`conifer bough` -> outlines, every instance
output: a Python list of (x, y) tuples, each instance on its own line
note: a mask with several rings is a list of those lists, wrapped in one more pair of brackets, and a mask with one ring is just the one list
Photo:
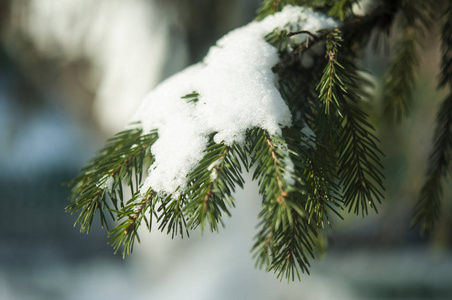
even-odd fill
[[(236, 187), (243, 187), (242, 170), (252, 171), (262, 197), (262, 210), (259, 215), (259, 229), (252, 249), (257, 266), (275, 272), (278, 278), (300, 279), (300, 271), (309, 273), (310, 260), (314, 258), (321, 232), (330, 221), (331, 212), (340, 217), (343, 208), (365, 216), (369, 207), (375, 211), (383, 196), (383, 177), (377, 138), (361, 106), (366, 82), (360, 77), (356, 63), (358, 58), (356, 47), (366, 45), (365, 35), (375, 31), (386, 31), (399, 7), (383, 2), (392, 7), (391, 13), (379, 7), (367, 15), (356, 18), (352, 9), (356, 1), (277, 1), (265, 0), (259, 10), (257, 20), (228, 34), (218, 41), (201, 63), (192, 66), (168, 79), (148, 95), (129, 126), (110, 140), (72, 182), (72, 203), (66, 210), (80, 214), (76, 222), (83, 232), (89, 232), (95, 214), (99, 214), (102, 226), (107, 228), (112, 246), (124, 255), (130, 253), (138, 237), (137, 228), (144, 223), (150, 231), (153, 225), (173, 236), (183, 236), (199, 227), (217, 231), (223, 224), (223, 215), (230, 216), (235, 202), (233, 195)], [(356, 43), (347, 40), (352, 35)]]

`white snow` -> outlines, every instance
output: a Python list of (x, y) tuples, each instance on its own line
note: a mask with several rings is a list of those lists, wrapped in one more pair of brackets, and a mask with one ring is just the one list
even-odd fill
[[(314, 33), (318, 30), (338, 26), (334, 20), (311, 10), (300, 7), (286, 6), (283, 10), (260, 21), (254, 21), (247, 25), (229, 33), (219, 40), (210, 50), (202, 63), (194, 65), (175, 75), (162, 83), (145, 98), (133, 121), (140, 121), (145, 133), (158, 128), (159, 138), (151, 148), (155, 161), (141, 190), (146, 192), (150, 186), (157, 192), (177, 194), (185, 188), (187, 175), (201, 159), (210, 134), (215, 132), (214, 141), (228, 144), (244, 142), (246, 130), (256, 127), (263, 128), (271, 134), (281, 134), (281, 128), (291, 125), (291, 114), (275, 85), (275, 75), (271, 69), (279, 61), (277, 49), (265, 41), (265, 36), (276, 28), (290, 28), (290, 30), (308, 30)], [(199, 93), (199, 101), (195, 103), (180, 98), (195, 91)], [(303, 42), (306, 36), (301, 34), (296, 41)]]
[(303, 141), (308, 145), (314, 149), (316, 149), (316, 143), (314, 142), (316, 138), (316, 136), (312, 129), (306, 124), (305, 125), (301, 131), (305, 136), (305, 138), (303, 138)]
[(283, 175), (284, 182), (290, 186), (292, 186), (295, 184), (295, 180), (293, 176), (293, 175), (295, 172), (295, 167), (291, 159), (288, 158), (288, 154), (284, 159), (284, 177)]
[(100, 180), (99, 182), (96, 186), (100, 188), (105, 189), (110, 192), (112, 191), (112, 189), (114, 182), (114, 178), (111, 176), (104, 175)]

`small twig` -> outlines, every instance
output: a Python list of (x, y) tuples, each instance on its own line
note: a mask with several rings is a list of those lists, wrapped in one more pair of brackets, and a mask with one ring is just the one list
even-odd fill
[(305, 30), (301, 30), (299, 31), (291, 32), (287, 33), (288, 38), (289, 37), (300, 34), (308, 34), (311, 38), (315, 40), (316, 38), (317, 40), (317, 36), (313, 34), (309, 31)]
[(333, 61), (336, 60), (337, 56), (337, 54), (332, 51), (330, 51), (328, 55), (329, 57), (329, 61)]
[(278, 166), (277, 161), (278, 160), (276, 156), (274, 146), (269, 137), (266, 137), (267, 145), (268, 143), (271, 152), (272, 158), (274, 162), (275, 169), (278, 171), (276, 176), (278, 187), (281, 193), (280, 194), (277, 199), (278, 204), (279, 203), (283, 203), (285, 207), (285, 203), (284, 199), (288, 196), (288, 192), (284, 190), (284, 187), (280, 177), (279, 172), (280, 167)]
[(135, 214), (136, 215), (130, 216), (127, 218), (131, 221), (128, 226), (124, 231), (124, 234), (127, 235), (133, 230), (135, 229), (136, 224), (137, 220), (140, 216), (145, 208), (147, 203), (151, 198), (153, 195), (153, 193), (149, 193), (151, 194), (147, 195), (143, 202)]

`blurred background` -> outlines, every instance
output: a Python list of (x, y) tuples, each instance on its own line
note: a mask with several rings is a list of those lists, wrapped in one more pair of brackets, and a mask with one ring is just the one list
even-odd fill
[[(376, 102), (371, 107), (385, 154), (386, 198), (378, 213), (364, 218), (346, 214), (344, 222), (334, 222), (334, 229), (328, 231), (328, 251), (312, 262), (311, 275), (303, 275), (301, 283), (279, 282), (274, 275), (255, 268), (251, 250), (260, 203), (256, 184), (248, 178), (247, 186), (236, 194), (237, 206), (219, 234), (195, 232), (189, 239), (174, 239), (157, 231), (141, 233), (142, 242), (126, 260), (114, 254), (104, 231), (95, 223), (89, 236), (72, 227), (76, 217), (64, 212), (70, 190), (64, 183), (70, 181), (111, 135), (123, 128), (145, 94), (165, 78), (202, 58), (213, 43), (225, 33), (252, 20), (261, 1), (215, 0), (1, 0), (0, 8), (0, 299), (219, 299), (452, 299), (451, 202), (445, 200), (442, 218), (437, 230), (429, 239), (419, 238), (418, 231), (409, 229), (411, 215), (424, 175), (433, 132), (436, 110), (445, 93), (436, 91), (439, 56), (438, 40), (433, 34), (427, 38), (416, 94), (416, 108), (412, 116), (399, 124), (389, 122), (380, 115), (381, 77), (388, 62), (386, 49), (377, 53), (369, 50), (361, 66), (374, 74)], [(445, 190), (445, 199), (451, 199), (450, 183)]]

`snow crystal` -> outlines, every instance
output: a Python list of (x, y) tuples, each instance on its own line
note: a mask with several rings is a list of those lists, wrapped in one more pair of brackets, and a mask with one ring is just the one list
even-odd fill
[(284, 175), (283, 177), (288, 186), (294, 186), (295, 184), (295, 180), (293, 176), (293, 175), (295, 172), (295, 167), (291, 159), (288, 158), (288, 152), (287, 155), (284, 159), (284, 166), (285, 164), (284, 171)]
[[(209, 51), (202, 63), (194, 65), (166, 80), (147, 96), (133, 120), (141, 122), (145, 133), (158, 128), (159, 138), (151, 148), (155, 161), (141, 190), (146, 191), (151, 186), (156, 192), (171, 193), (185, 189), (187, 175), (201, 159), (207, 144), (209, 134), (216, 133), (213, 140), (217, 143), (223, 142), (230, 145), (234, 142), (243, 144), (247, 129), (258, 127), (265, 129), (271, 134), (281, 134), (281, 128), (291, 125), (291, 114), (275, 85), (275, 75), (271, 69), (278, 61), (278, 50), (265, 41), (265, 36), (276, 28), (284, 28), (309, 30), (314, 33), (318, 30), (338, 26), (334, 20), (311, 10), (299, 7), (286, 6), (283, 10), (260, 21), (255, 21), (229, 33), (219, 40)], [(199, 94), (198, 101), (190, 102), (180, 98), (195, 91)], [(301, 34), (297, 39), (302, 43), (307, 36)]]
[(210, 175), (210, 177), (211, 181), (215, 181), (218, 177), (218, 173), (216, 168), (214, 169), (213, 169)]
[(114, 182), (114, 178), (111, 176), (104, 175), (100, 180), (99, 182), (96, 186), (102, 189), (104, 189), (110, 192), (112, 191), (112, 189)]
[(316, 144), (315, 142), (316, 136), (312, 129), (306, 124), (305, 125), (301, 131), (305, 136), (303, 139), (304, 142), (311, 147), (315, 149), (316, 149)]
[(220, 165), (222, 161), (221, 159), (218, 159), (207, 167), (207, 170), (210, 171)]

